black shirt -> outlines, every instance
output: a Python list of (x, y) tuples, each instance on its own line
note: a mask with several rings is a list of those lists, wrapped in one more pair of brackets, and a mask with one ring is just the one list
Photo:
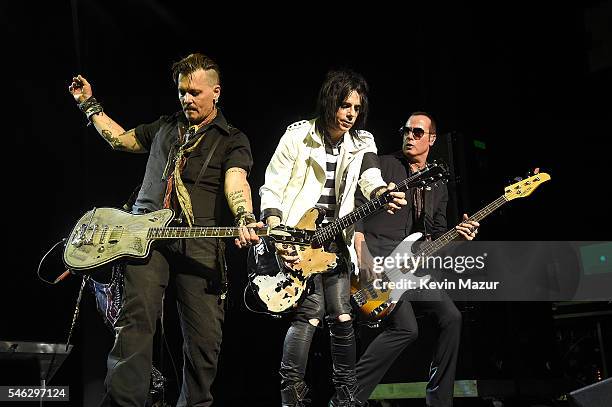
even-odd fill
[[(195, 225), (204, 226), (219, 226), (227, 217), (229, 210), (224, 194), (224, 176), (227, 169), (234, 167), (242, 168), (249, 172), (253, 163), (249, 142), (245, 134), (229, 124), (219, 109), (214, 120), (197, 131), (188, 145), (195, 143), (200, 136), (205, 137), (196, 149), (187, 155), (186, 163), (181, 173), (181, 177), (191, 196)], [(178, 126), (188, 127), (188, 122), (181, 111), (169, 116), (162, 116), (153, 123), (140, 125), (135, 128), (135, 135), (142, 146), (150, 152), (142, 185), (132, 211), (136, 213), (161, 209), (167, 182), (166, 175), (171, 174), (174, 167), (174, 156), (178, 148)], [(196, 187), (194, 184), (213, 144), (220, 137), (222, 138)], [(168, 171), (164, 172), (168, 165)]]
[[(356, 224), (356, 231), (364, 233), (367, 244), (372, 256), (387, 256), (407, 236), (412, 233), (419, 232), (429, 235), (434, 239), (440, 236), (447, 231), (446, 208), (448, 200), (448, 191), (446, 185), (442, 184), (429, 190), (425, 189), (424, 194), (424, 203), (423, 218), (415, 220), (414, 209), (414, 203), (412, 199), (412, 190), (406, 191), (407, 205), (392, 215), (385, 211), (381, 211), (364, 219)], [(383, 179), (387, 182), (399, 183), (410, 176), (409, 163), (401, 151), (400, 151), (393, 154), (380, 156), (380, 166)], [(363, 205), (366, 201), (358, 188), (356, 195), (356, 206)]]

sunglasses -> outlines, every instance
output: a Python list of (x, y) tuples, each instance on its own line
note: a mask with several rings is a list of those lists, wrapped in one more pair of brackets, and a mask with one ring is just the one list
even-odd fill
[(425, 134), (430, 134), (430, 132), (426, 132), (424, 129), (416, 127), (412, 127), (404, 126), (400, 128), (400, 133), (402, 136), (406, 135), (411, 132), (412, 133), (415, 140), (417, 140), (421, 139), (424, 135)]

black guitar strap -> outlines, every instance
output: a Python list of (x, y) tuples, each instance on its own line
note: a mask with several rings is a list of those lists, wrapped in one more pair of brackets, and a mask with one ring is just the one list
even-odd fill
[[(226, 260), (225, 262), (225, 247), (224, 243), (221, 239), (217, 238), (217, 259), (219, 260), (219, 264), (221, 275), (221, 299), (225, 299), (227, 291)], [(208, 154), (194, 183), (192, 188), (187, 188), (188, 193), (191, 194), (191, 190), (198, 184), (209, 164), (211, 159), (223, 136), (219, 135), (212, 145)]]
[(427, 241), (431, 241), (432, 237), (430, 232), (427, 228), (427, 218), (429, 218), (433, 225), (434, 217), (434, 198), (433, 200), (434, 191), (429, 187), (425, 187), (423, 193), (424, 191), (424, 203), (425, 213), (423, 219), (423, 223), (425, 236)]
[[(188, 193), (191, 194), (192, 190), (199, 182), (204, 173), (207, 168), (214, 153), (222, 138), (220, 134), (217, 139), (216, 139), (211, 147), (209, 152), (205, 160), (195, 181), (192, 187), (186, 186)], [(180, 218), (183, 214), (181, 211)]]
[(207, 168), (212, 157), (215, 151), (221, 140), (222, 136), (220, 134), (211, 147), (211, 148), (202, 167), (194, 184), (194, 186), (198, 184), (203, 174)]

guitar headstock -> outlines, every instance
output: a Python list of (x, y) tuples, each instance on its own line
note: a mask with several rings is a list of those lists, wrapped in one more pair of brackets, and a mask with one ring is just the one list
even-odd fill
[[(429, 186), (438, 182), (446, 182), (449, 174), (447, 166), (442, 162), (435, 161), (427, 164), (424, 168), (412, 174), (409, 181), (406, 186), (408, 188)], [(416, 177), (414, 180), (411, 178)]]
[(551, 179), (550, 175), (546, 173), (539, 173), (525, 179), (508, 186), (504, 190), (504, 197), (508, 200), (525, 197), (529, 195), (541, 184)]

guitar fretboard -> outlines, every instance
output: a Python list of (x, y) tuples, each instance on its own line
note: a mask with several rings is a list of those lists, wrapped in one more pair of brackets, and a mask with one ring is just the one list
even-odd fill
[[(152, 239), (193, 238), (212, 237), (239, 237), (239, 228), (233, 227), (165, 227), (161, 228), (150, 228), (147, 234), (147, 238)], [(268, 234), (266, 228), (255, 228), (254, 231), (259, 236), (264, 236)]]
[[(393, 199), (389, 194), (385, 193), (377, 197), (370, 200), (353, 211), (316, 231), (313, 239), (315, 243), (321, 244), (331, 239), (348, 227), (360, 220), (374, 213), (382, 208), (382, 207)], [(416, 181), (423, 177), (423, 173), (432, 169), (429, 168), (425, 171), (421, 171), (416, 173), (404, 180), (398, 183), (395, 191), (405, 191), (410, 187), (428, 184), (424, 181)]]
[[(426, 257), (431, 255), (439, 250), (459, 236), (458, 232), (454, 227), (430, 243), (424, 244), (418, 254)], [(503, 195), (474, 214), (467, 219), (479, 222), (508, 201), (504, 195)]]

